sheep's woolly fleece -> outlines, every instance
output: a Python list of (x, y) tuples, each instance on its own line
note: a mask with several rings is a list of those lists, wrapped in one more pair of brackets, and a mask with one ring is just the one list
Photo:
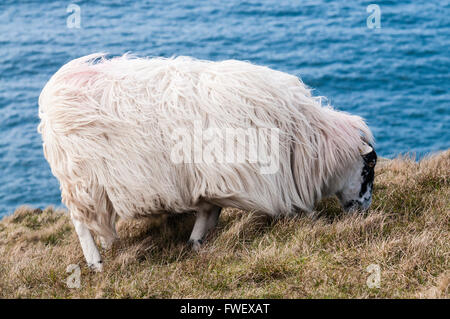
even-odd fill
[[(165, 58), (134, 58), (127, 55), (107, 60), (104, 54), (93, 54), (68, 62), (48, 81), (39, 98), (40, 133), (43, 139), (44, 153), (61, 187), (62, 199), (74, 217), (86, 223), (91, 229), (104, 236), (115, 236), (114, 223), (117, 214), (122, 217), (132, 217), (164, 211), (179, 212), (194, 210), (199, 201), (206, 200), (219, 205), (264, 212), (272, 215), (290, 214), (299, 209), (311, 211), (315, 203), (325, 195), (329, 182), (342, 175), (357, 159), (362, 138), (372, 144), (373, 138), (369, 129), (361, 118), (323, 106), (320, 97), (313, 97), (309, 89), (295, 76), (246, 62), (231, 60), (216, 62), (198, 60), (187, 57)], [(177, 141), (170, 137), (180, 128), (193, 132), (195, 123), (201, 123), (203, 128), (234, 129), (262, 128), (279, 130), (279, 168), (274, 174), (260, 174), (261, 163), (174, 163), (170, 158)]]

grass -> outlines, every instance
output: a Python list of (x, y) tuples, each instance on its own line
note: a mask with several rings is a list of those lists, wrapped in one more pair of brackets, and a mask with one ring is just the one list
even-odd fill
[[(305, 216), (275, 220), (266, 217), (231, 209), (223, 211), (217, 230), (211, 234), (203, 249), (196, 255), (185, 246), (195, 219), (192, 215), (170, 215), (133, 221), (119, 221), (118, 230), (121, 238), (110, 251), (102, 252), (105, 264), (104, 273), (94, 273), (87, 268), (76, 235), (65, 211), (48, 208), (44, 210), (21, 207), (0, 222), (0, 298), (335, 298), (448, 298), (450, 281), (450, 239), (449, 234), (450, 196), (450, 150), (416, 162), (405, 157), (383, 162), (377, 166), (373, 205), (365, 216), (343, 214), (334, 198), (318, 204), (319, 219), (313, 220)], [(68, 288), (66, 281), (70, 274), (65, 271), (69, 264), (78, 264), (81, 268), (81, 288)], [(369, 288), (365, 282), (371, 274), (365, 270), (371, 264), (380, 265), (380, 287)]]

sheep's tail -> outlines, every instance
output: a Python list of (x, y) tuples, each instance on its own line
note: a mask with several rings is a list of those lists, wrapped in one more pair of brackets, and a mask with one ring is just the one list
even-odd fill
[[(68, 86), (68, 82), (77, 81), (86, 81), (93, 75), (99, 72), (92, 68), (90, 66), (97, 62), (101, 62), (105, 61), (106, 53), (94, 53), (71, 61), (62, 66), (49, 80), (43, 89), (39, 97), (39, 116), (41, 120), (41, 123), (38, 127), (38, 132), (41, 133), (45, 124), (45, 120), (47, 120), (49, 110), (54, 104), (55, 97), (57, 97), (64, 94), (64, 90)], [(71, 87), (77, 84), (81, 85), (84, 83), (70, 83)]]

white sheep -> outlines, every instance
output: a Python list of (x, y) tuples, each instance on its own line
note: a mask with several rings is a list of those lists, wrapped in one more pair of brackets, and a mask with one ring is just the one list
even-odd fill
[(107, 248), (117, 236), (115, 229), (116, 217), (128, 218), (164, 212), (177, 213), (196, 211), (197, 217), (190, 239), (197, 250), (205, 234), (216, 225), (222, 207), (230, 207), (266, 213), (273, 216), (294, 214), (300, 210), (312, 214), (315, 203), (327, 196), (337, 195), (345, 209), (367, 208), (371, 201), (374, 166), (376, 162), (372, 133), (361, 118), (321, 105), (321, 99), (313, 96), (308, 88), (295, 76), (246, 62), (231, 60), (216, 62), (198, 60), (187, 57), (142, 59), (124, 56), (108, 60), (101, 54), (94, 54), (68, 62), (47, 83), (39, 98), (40, 131), (43, 141), (44, 154), (60, 184), (62, 200), (68, 208), (88, 264), (98, 270), (102, 269), (101, 258), (91, 234), (95, 232)]

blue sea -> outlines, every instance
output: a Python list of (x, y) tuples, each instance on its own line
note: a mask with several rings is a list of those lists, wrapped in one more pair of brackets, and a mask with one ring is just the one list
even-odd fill
[(95, 52), (107, 52), (112, 56), (131, 52), (139, 56), (161, 56), (186, 55), (213, 60), (233, 59), (246, 60), (297, 75), (307, 84), (315, 89), (314, 94), (327, 97), (330, 104), (338, 109), (364, 116), (377, 139), (377, 151), (381, 156), (393, 157), (401, 153), (412, 153), (419, 159), (426, 154), (450, 148), (450, 2), (433, 0), (397, 1), (324, 1), (287, 1), (283, 0), (243, 1), (232, 0), (130, 1), (4, 1), (0, 3), (0, 216), (12, 213), (16, 207), (25, 204), (42, 208), (50, 205), (61, 206), (59, 187), (43, 155), (40, 136), (37, 132), (38, 118), (38, 97), (47, 80), (65, 63), (72, 59)]

